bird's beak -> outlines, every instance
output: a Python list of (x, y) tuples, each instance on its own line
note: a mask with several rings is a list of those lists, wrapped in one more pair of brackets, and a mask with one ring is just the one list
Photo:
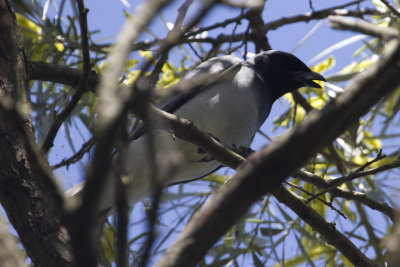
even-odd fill
[(293, 72), (294, 79), (301, 83), (305, 86), (316, 88), (321, 88), (321, 87), (318, 83), (314, 82), (314, 80), (323, 81), (325, 82), (327, 80), (320, 74), (312, 71), (302, 72), (304, 71)]

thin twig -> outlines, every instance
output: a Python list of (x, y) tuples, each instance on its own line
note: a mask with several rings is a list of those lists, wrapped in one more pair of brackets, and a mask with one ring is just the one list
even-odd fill
[(345, 215), (340, 211), (331, 204), (333, 203), (330, 203), (324, 200), (318, 196), (310, 192), (309, 192), (301, 187), (296, 185), (296, 184), (286, 181), (285, 182), (286, 184), (299, 190), (313, 197), (313, 199), (317, 199), (327, 206), (331, 208), (331, 209), (335, 211), (339, 214), (345, 219), (347, 219)]
[(309, 7), (313, 12), (314, 10), (312, 0), (309, 0)]
[(395, 222), (395, 218), (396, 210), (398, 213), (398, 210), (391, 207), (386, 203), (381, 202), (374, 199), (370, 197), (365, 193), (357, 192), (357, 191), (339, 188), (337, 188), (330, 191), (330, 194), (334, 197), (339, 197), (343, 198), (347, 200), (351, 200), (359, 202), (368, 207), (374, 210), (381, 212), (387, 216), (394, 222)]
[(78, 9), (79, 13), (79, 18), (81, 34), (82, 51), (83, 63), (83, 72), (80, 78), (79, 82), (78, 89), (73, 96), (68, 104), (56, 118), (51, 126), (47, 135), (40, 149), (46, 154), (52, 146), (55, 138), (62, 124), (70, 115), (82, 97), (87, 91), (88, 80), (91, 68), (90, 60), (89, 47), (88, 33), (87, 18), (88, 9), (84, 5), (83, 0), (77, 0)]
[[(337, 187), (329, 191), (331, 195), (344, 198), (348, 200), (352, 200), (357, 201), (365, 205), (374, 210), (377, 210), (390, 217), (392, 221), (395, 219), (394, 216), (396, 210), (385, 203), (382, 203), (371, 198), (367, 196), (367, 194), (351, 190), (350, 190)], [(314, 185), (320, 188), (329, 188), (331, 182), (335, 180), (331, 178), (325, 178), (315, 174), (309, 172), (305, 170), (297, 170), (293, 175), (293, 177)], [(395, 161), (397, 162), (390, 163), (383, 166), (362, 172), (356, 174), (360, 177), (367, 175), (371, 175), (387, 170), (397, 168), (400, 166), (400, 161)]]
[(67, 159), (65, 159), (58, 163), (50, 167), (53, 169), (56, 169), (65, 166), (68, 168), (70, 165), (75, 163), (82, 159), (85, 154), (88, 153), (95, 143), (95, 139), (92, 137), (86, 142), (82, 145), (78, 152), (69, 158)]
[(195, 30), (188, 33), (184, 36), (187, 38), (194, 36), (201, 33), (206, 32), (211, 30), (220, 28), (224, 28), (228, 25), (234, 23), (240, 23), (241, 19), (242, 20), (248, 16), (248, 14), (246, 13), (242, 13), (238, 16), (230, 19), (226, 19), (225, 21), (221, 22)]
[(363, 177), (364, 176), (368, 174), (363, 173), (364, 169), (374, 163), (386, 157), (386, 155), (382, 154), (382, 150), (380, 150), (378, 154), (373, 160), (369, 161), (360, 167), (356, 170), (350, 173), (349, 174), (336, 179), (330, 180), (329, 184), (329, 188), (325, 189), (322, 193), (317, 194), (318, 196), (327, 192), (331, 189), (335, 188), (339, 186), (344, 183), (360, 177), (361, 177), (360, 174), (361, 172)]
[(298, 104), (308, 113), (315, 109), (311, 106), (311, 104), (297, 91), (293, 91), (295, 92), (291, 92), (293, 98), (296, 104)]
[(251, 9), (248, 11), (247, 20), (249, 21), (249, 25), (251, 29), (251, 39), (254, 43), (256, 47), (256, 53), (258, 53), (262, 50), (267, 51), (272, 49), (269, 43), (267, 36), (266, 37), (267, 30), (264, 26), (264, 21), (262, 17), (262, 10), (263, 12), (265, 2), (263, 1), (262, 5), (261, 5), (257, 8)]
[[(344, 183), (348, 182), (354, 179), (362, 177), (358, 175), (368, 166), (375, 162), (380, 160), (386, 156), (381, 154), (382, 151), (380, 150), (377, 156), (372, 160), (366, 163), (355, 171), (350, 173), (349, 174), (336, 179), (333, 179), (329, 181), (329, 186), (322, 191), (315, 195), (320, 196), (336, 188)], [(312, 199), (311, 197), (308, 201), (309, 201), (313, 200)]]
[(332, 245), (351, 261), (354, 265), (363, 266), (378, 266), (373, 261), (368, 259), (365, 255), (354, 243), (340, 232), (338, 231), (333, 223), (329, 223), (326, 219), (313, 209), (307, 205), (305, 205), (305, 200), (282, 186), (274, 192), (274, 196), (283, 204), (290, 208), (292, 210), (303, 220), (312, 227), (312, 229), (322, 235), (327, 242), (327, 243)]
[[(324, 9), (317, 11), (285, 18), (286, 17), (267, 23), (263, 26), (265, 30), (274, 30), (282, 26), (299, 22), (308, 22), (312, 20), (325, 18), (331, 15), (339, 14), (343, 13), (341, 9), (358, 4), (364, 0), (358, 0), (360, 1), (355, 1), (340, 5)], [(364, 10), (364, 12), (362, 10), (358, 12), (363, 15), (365, 11), (366, 12), (370, 13), (370, 10)]]
[(397, 9), (390, 3), (386, 0), (381, 0), (381, 2), (383, 2), (389, 9), (392, 13), (399, 17), (400, 17), (400, 13), (398, 9)]
[(41, 147), (41, 150), (45, 153), (47, 153), (51, 147), (53, 147), (53, 143), (56, 136), (63, 122), (67, 119), (74, 109), (78, 103), (85, 92), (80, 90), (79, 90), (75, 92), (75, 93), (71, 99), (71, 100), (67, 105), (57, 116), (53, 122), (49, 130)]

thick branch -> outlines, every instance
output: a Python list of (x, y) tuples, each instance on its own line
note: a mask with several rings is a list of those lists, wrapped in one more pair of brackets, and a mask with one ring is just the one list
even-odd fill
[(7, 1), (0, 0), (0, 26), (2, 33), (0, 40), (0, 78), (2, 86), (0, 87), (0, 200), (10, 221), (18, 233), (21, 241), (34, 264), (40, 266), (71, 266), (71, 252), (68, 245), (69, 238), (60, 222), (63, 200), (55, 185), (47, 164), (35, 146), (31, 119), (29, 115), (25, 61), (19, 35), (16, 24), (15, 17)]
[[(79, 82), (83, 73), (82, 70), (74, 68), (53, 64), (42, 62), (28, 61), (28, 72), (30, 80), (36, 80), (53, 82), (62, 84), (70, 86), (78, 89)], [(94, 91), (99, 81), (99, 77), (94, 71), (89, 74), (88, 80), (88, 90)]]
[[(343, 94), (332, 101), (321, 111), (310, 114), (307, 120), (300, 124), (284, 138), (271, 144), (265, 149), (251, 156), (247, 162), (240, 168), (238, 173), (228, 182), (219, 188), (215, 194), (193, 217), (174, 245), (170, 247), (158, 266), (194, 266), (203, 257), (206, 252), (235, 221), (247, 211), (249, 207), (263, 195), (277, 187), (292, 172), (300, 167), (318, 151), (331, 142), (349, 126), (379, 101), (381, 97), (392, 92), (400, 83), (399, 71), (400, 45), (398, 41), (392, 41), (385, 50), (383, 57), (380, 62), (355, 78), (347, 87)], [(374, 265), (365, 258), (353, 263), (358, 265), (364, 260), (365, 266)]]

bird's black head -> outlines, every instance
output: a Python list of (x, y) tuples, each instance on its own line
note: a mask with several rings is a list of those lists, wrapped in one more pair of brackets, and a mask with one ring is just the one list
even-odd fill
[(312, 71), (300, 60), (292, 54), (280, 51), (272, 50), (255, 55), (254, 62), (256, 71), (262, 78), (269, 90), (273, 90), (272, 94), (275, 100), (286, 93), (294, 91), (302, 87), (306, 87), (321, 88), (321, 86), (313, 81), (314, 80), (326, 81), (322, 75)]

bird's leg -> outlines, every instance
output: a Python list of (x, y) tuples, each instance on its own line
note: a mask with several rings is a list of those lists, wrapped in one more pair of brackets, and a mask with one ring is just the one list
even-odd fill
[(242, 146), (238, 146), (234, 144), (233, 143), (230, 149), (232, 150), (243, 157), (246, 158), (255, 151), (250, 148), (251, 147)]

